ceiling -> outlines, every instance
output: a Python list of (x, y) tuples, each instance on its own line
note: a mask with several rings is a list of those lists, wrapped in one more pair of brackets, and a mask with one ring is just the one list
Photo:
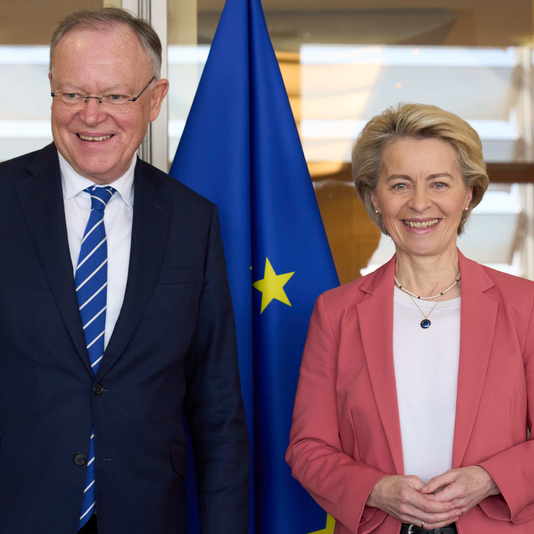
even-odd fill
[(0, 0), (0, 19), (2, 23), (0, 27), (0, 44), (7, 45), (40, 44), (48, 44), (56, 22), (72, 11), (83, 8), (101, 6), (103, 0)]
[[(291, 51), (300, 43), (314, 42), (351, 43), (481, 46), (502, 47), (521, 44), (532, 39), (533, 29), (533, 17), (532, 0), (298, 0), (265, 0), (263, 4), (270, 31), (276, 48)], [(102, 0), (0, 0), (0, 44), (46, 44), (56, 21), (68, 13), (80, 8), (102, 5)], [(224, 4), (223, 0), (168, 0), (180, 4), (197, 4), (199, 13), (198, 30), (200, 42), (209, 42), (214, 32), (218, 18)]]
[[(399, 44), (473, 46), (486, 46), (497, 47), (515, 45), (531, 40), (533, 31), (533, 0), (305, 0), (264, 0), (263, 5), (273, 42), (295, 39), (295, 34), (300, 33), (301, 42), (350, 42), (356, 44)], [(199, 22), (199, 40), (203, 38), (204, 18), (213, 26), (213, 19), (222, 10), (223, 0), (198, 0)]]

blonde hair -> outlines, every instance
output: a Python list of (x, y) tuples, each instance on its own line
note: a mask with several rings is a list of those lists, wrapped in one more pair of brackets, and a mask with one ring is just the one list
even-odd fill
[(473, 208), (480, 203), (489, 183), (483, 158), (481, 141), (475, 130), (466, 122), (459, 117), (436, 106), (410, 103), (399, 104), (397, 108), (389, 108), (369, 121), (356, 140), (352, 152), (352, 171), (356, 189), (372, 221), (383, 233), (387, 234), (381, 215), (376, 213), (371, 198), (372, 192), (376, 189), (382, 168), (383, 151), (394, 142), (404, 139), (441, 139), (451, 144), (456, 151), (459, 171), (466, 186), (472, 188), (472, 197), (468, 209), (462, 213), (458, 234), (462, 233), (466, 222)]

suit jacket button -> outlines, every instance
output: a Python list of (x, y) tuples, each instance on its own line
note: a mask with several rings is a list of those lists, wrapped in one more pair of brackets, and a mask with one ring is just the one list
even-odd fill
[(103, 386), (99, 383), (95, 385), (94, 390), (93, 390), (96, 395), (101, 395), (104, 391), (104, 390)]
[(77, 453), (74, 457), (74, 461), (76, 465), (80, 466), (85, 465), (87, 461), (87, 457), (85, 454), (81, 453)]

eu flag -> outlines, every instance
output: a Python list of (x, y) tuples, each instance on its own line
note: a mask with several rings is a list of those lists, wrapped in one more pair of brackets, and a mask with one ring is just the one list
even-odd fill
[[(318, 531), (331, 532), (333, 521), (326, 514), (292, 477), (284, 458), (289, 438), (293, 405), (303, 347), (314, 302), (320, 293), (337, 285), (338, 280), (294, 120), (277, 61), (268, 33), (260, 0), (227, 0), (195, 98), (170, 172), (173, 176), (212, 201), (219, 207), (229, 278), (236, 318), (241, 379), (251, 441), (253, 463), (251, 531), (260, 534), (306, 534)], [(194, 519), (188, 516), (189, 532), (195, 531)]]

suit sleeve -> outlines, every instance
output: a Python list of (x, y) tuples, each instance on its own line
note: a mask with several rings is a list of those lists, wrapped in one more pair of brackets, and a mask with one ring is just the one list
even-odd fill
[(201, 534), (248, 534), (250, 456), (247, 429), (240, 387), (234, 319), (231, 299), (228, 283), (217, 209), (214, 205), (208, 233), (203, 285), (200, 299), (194, 343), (186, 358), (185, 371), (187, 389), (184, 408), (192, 439), (199, 501), (200, 527)]
[(501, 491), (501, 496), (490, 497), (479, 503), (483, 511), (491, 518), (516, 523), (521, 523), (534, 519), (534, 437), (532, 433), (533, 429), (534, 400), (534, 309), (531, 304), (527, 333), (525, 339), (523, 354), (527, 396), (527, 424), (530, 435), (529, 439), (523, 443), (514, 446), (494, 456), (479, 464), (489, 472)]
[(339, 435), (336, 390), (337, 357), (338, 345), (329, 321), (323, 295), (317, 301), (311, 320), (301, 365), (290, 437), (290, 444), (286, 454), (286, 460), (291, 467), (293, 476), (298, 480), (322, 508), (351, 531), (355, 533), (362, 524), (369, 522), (367, 532), (379, 525), (386, 517), (385, 512), (364, 505), (373, 486), (386, 474), (371, 466), (355, 460), (343, 452)]

